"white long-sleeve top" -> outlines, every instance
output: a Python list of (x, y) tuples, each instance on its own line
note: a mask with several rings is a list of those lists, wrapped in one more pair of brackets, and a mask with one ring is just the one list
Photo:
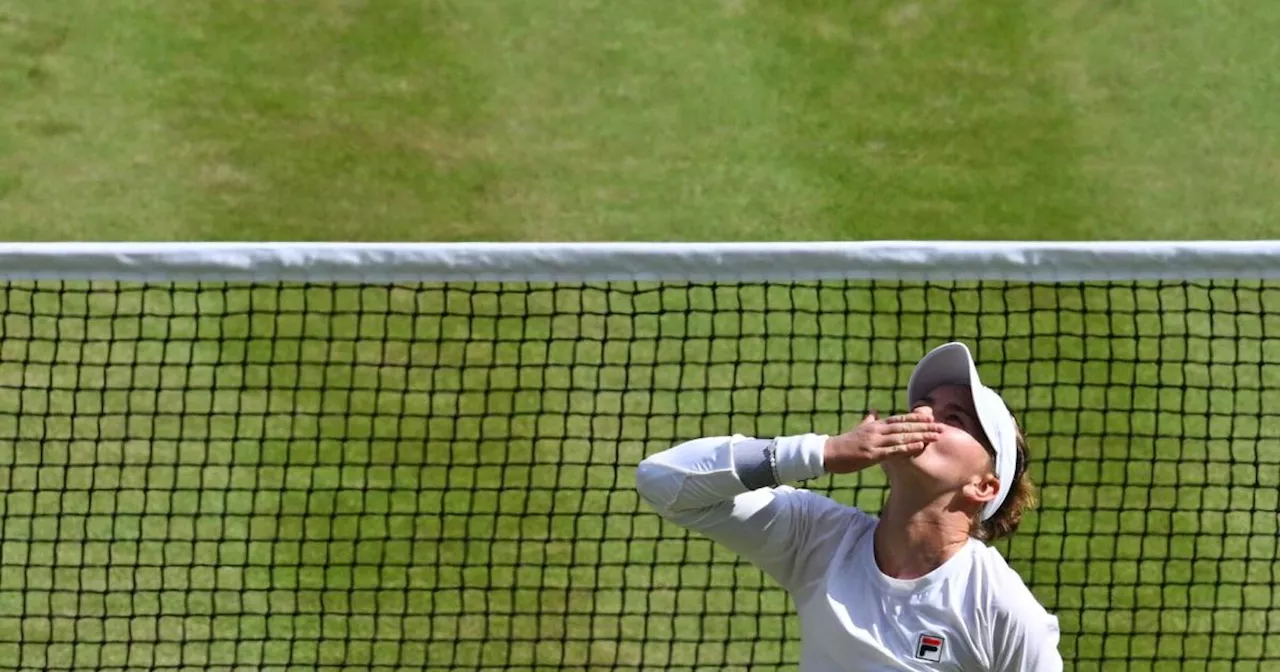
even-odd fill
[[(873, 537), (878, 518), (814, 492), (784, 484), (750, 489), (743, 481), (758, 482), (762, 464), (750, 464), (743, 445), (762, 445), (749, 437), (738, 435), (695, 439), (648, 457), (638, 466), (636, 477), (639, 494), (664, 518), (724, 545), (767, 573), (792, 595), (801, 623), (801, 672), (864, 670), (1055, 672), (1062, 670), (1057, 618), (1049, 614), (996, 550), (975, 539), (927, 576), (905, 581), (884, 575), (874, 559)], [(805, 434), (776, 440), (776, 482), (791, 483), (823, 475), (824, 435)]]

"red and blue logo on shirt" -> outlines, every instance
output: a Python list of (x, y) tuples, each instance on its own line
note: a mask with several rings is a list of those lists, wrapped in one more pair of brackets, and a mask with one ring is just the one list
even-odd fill
[(942, 636), (926, 634), (921, 634), (918, 639), (916, 651), (916, 658), (924, 660), (936, 662), (941, 660), (945, 640)]

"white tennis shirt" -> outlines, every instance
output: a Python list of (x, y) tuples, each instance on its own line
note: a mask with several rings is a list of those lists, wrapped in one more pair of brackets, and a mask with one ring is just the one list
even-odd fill
[[(785, 485), (748, 490), (735, 467), (734, 446), (750, 438), (737, 435), (696, 439), (648, 457), (636, 471), (638, 492), (662, 517), (724, 545), (767, 573), (792, 595), (801, 625), (801, 671), (808, 672), (863, 670), (1058, 672), (1064, 668), (1059, 652), (1059, 621), (1045, 610), (998, 551), (975, 539), (928, 575), (908, 581), (884, 576), (873, 557), (873, 532), (879, 519), (814, 492)], [(822, 475), (824, 435), (808, 434), (777, 439), (776, 449), (778, 482), (793, 483)]]

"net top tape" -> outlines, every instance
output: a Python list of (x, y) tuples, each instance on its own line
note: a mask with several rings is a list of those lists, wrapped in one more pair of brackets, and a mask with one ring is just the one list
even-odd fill
[(1280, 240), (1256, 241), (967, 242), (632, 243), (0, 243), (0, 279), (7, 281), (47, 280), (153, 282), (165, 281), (314, 282), (567, 282), (652, 281), (739, 282), (850, 280), (959, 281), (968, 280), (1035, 281), (1039, 282), (1232, 279), (1255, 280), (1280, 278)]

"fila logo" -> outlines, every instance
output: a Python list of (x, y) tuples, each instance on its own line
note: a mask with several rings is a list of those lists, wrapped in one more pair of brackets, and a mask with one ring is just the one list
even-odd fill
[(943, 637), (935, 635), (921, 634), (918, 639), (916, 654), (916, 658), (936, 662), (941, 661), (942, 657), (942, 652), (945, 641)]

